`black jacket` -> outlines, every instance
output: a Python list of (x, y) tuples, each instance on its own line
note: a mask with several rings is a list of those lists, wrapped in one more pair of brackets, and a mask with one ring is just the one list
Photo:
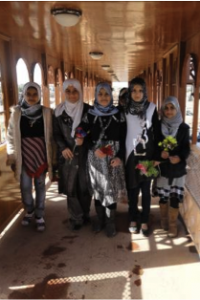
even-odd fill
[(105, 128), (109, 121), (111, 123), (110, 124), (105, 131), (103, 138), (102, 136), (102, 141), (119, 141), (120, 145), (120, 148), (116, 156), (123, 160), (124, 160), (125, 156), (125, 148), (126, 126), (126, 122), (124, 114), (121, 110), (112, 116), (107, 116), (97, 117), (89, 113), (85, 115), (80, 125), (80, 126), (84, 131), (88, 133), (89, 143), (89, 149), (93, 149), (93, 148), (97, 147), (97, 142), (99, 139), (101, 131), (102, 131), (100, 123), (100, 118), (102, 121), (104, 127), (105, 125)]
[[(160, 163), (161, 176), (168, 178), (169, 178), (171, 182), (174, 178), (178, 178), (181, 177), (187, 173), (186, 170), (186, 160), (188, 157), (190, 153), (189, 131), (189, 126), (183, 122), (183, 123), (180, 124), (176, 137), (178, 145), (174, 150), (170, 151), (170, 156), (175, 156), (175, 155), (179, 156), (181, 160), (179, 163), (175, 164), (171, 164), (169, 159), (162, 159), (161, 156), (160, 157), (161, 165)], [(160, 124), (160, 134), (161, 140), (159, 141), (163, 141), (164, 137), (161, 132), (161, 122)], [(164, 149), (160, 149), (160, 155), (163, 150)]]
[[(59, 193), (63, 193), (70, 197), (76, 197), (78, 193), (84, 194), (88, 194), (88, 186), (86, 178), (86, 165), (88, 149), (88, 141), (86, 137), (82, 146), (75, 146), (75, 139), (71, 135), (72, 125), (72, 121), (71, 117), (67, 115), (65, 111), (61, 115), (57, 117), (53, 116), (53, 128), (54, 138), (57, 145), (57, 157), (59, 173)], [(62, 156), (62, 151), (66, 148), (70, 148), (70, 150), (74, 152), (74, 157), (71, 161), (67, 160)], [(87, 112), (90, 107), (89, 105), (84, 103), (83, 113), (82, 116)]]

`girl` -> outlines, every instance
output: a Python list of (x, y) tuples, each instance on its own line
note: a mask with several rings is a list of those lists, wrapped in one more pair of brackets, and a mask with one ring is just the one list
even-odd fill
[(125, 107), (126, 103), (127, 94), (128, 88), (125, 88), (125, 87), (121, 89), (119, 93), (119, 95), (118, 104), (119, 108), (123, 109)]
[[(186, 168), (186, 160), (189, 155), (190, 151), (189, 134), (189, 126), (183, 122), (182, 116), (177, 98), (170, 96), (165, 99), (165, 100), (162, 106), (161, 111), (161, 142), (165, 137), (170, 136), (176, 138), (177, 142), (177, 146), (169, 152), (165, 151), (161, 151), (161, 160), (164, 162), (160, 164), (161, 176), (157, 180), (157, 191), (160, 198), (160, 203), (161, 222), (162, 228), (166, 230), (169, 224), (169, 236), (173, 238), (177, 236), (177, 219), (179, 211), (179, 202), (183, 202), (183, 196), (185, 180)], [(168, 198), (170, 204), (168, 213)]]
[[(22, 221), (22, 225), (25, 226), (29, 225), (34, 214), (38, 231), (43, 231), (45, 228), (44, 214), (45, 204), (45, 179), (47, 170), (48, 170), (50, 179), (52, 178), (52, 112), (50, 108), (43, 107), (40, 103), (41, 93), (40, 86), (33, 82), (29, 82), (24, 85), (23, 89), (22, 98), (18, 105), (13, 108), (9, 122), (7, 138), (7, 153), (8, 155), (7, 164), (10, 165), (15, 172), (15, 177), (20, 183), (22, 198), (26, 213)], [(32, 180), (34, 177), (35, 190), (36, 194), (35, 203), (32, 194)]]
[(81, 147), (76, 146), (75, 135), (75, 130), (81, 121), (82, 115), (86, 113), (89, 107), (88, 104), (83, 103), (81, 85), (79, 81), (75, 79), (71, 79), (64, 81), (63, 88), (66, 98), (64, 102), (57, 106), (53, 123), (54, 133), (54, 138), (56, 142), (58, 150), (59, 180), (59, 193), (63, 193), (67, 196), (68, 210), (70, 218), (70, 227), (72, 230), (76, 230), (80, 229), (83, 223), (89, 221), (89, 213), (91, 200), (86, 179), (86, 163), (88, 147), (87, 146), (87, 139)]
[[(136, 77), (130, 83), (128, 91), (128, 97), (126, 109), (127, 132), (126, 139), (126, 173), (127, 185), (129, 200), (129, 211), (131, 223), (130, 222), (129, 231), (133, 233), (139, 233), (140, 221), (141, 223), (142, 233), (147, 237), (149, 233), (148, 224), (151, 198), (150, 193), (150, 189), (151, 181), (148, 177), (140, 175), (139, 170), (136, 170), (136, 166), (140, 160), (153, 160), (155, 153), (155, 145), (158, 143), (157, 138), (158, 116), (155, 104), (147, 101), (147, 94), (145, 81), (142, 78)], [(140, 212), (138, 209), (138, 198), (140, 190), (142, 191), (142, 213), (140, 216)]]
[(95, 202), (95, 207), (97, 215), (97, 221), (93, 228), (98, 233), (106, 224), (106, 233), (108, 237), (112, 237), (116, 235), (115, 222), (115, 218), (116, 204), (121, 192), (125, 191), (124, 175), (122, 161), (124, 157), (125, 147), (125, 138), (126, 127), (124, 115), (113, 105), (113, 99), (110, 85), (106, 83), (101, 83), (96, 86), (94, 106), (84, 117), (77, 131), (77, 137), (82, 137), (88, 133), (89, 133), (90, 141), (88, 157), (88, 169), (90, 178), (92, 193), (93, 191)]

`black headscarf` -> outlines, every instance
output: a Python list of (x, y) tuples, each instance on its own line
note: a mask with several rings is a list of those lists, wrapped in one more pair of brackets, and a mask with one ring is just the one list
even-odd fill
[(121, 107), (121, 106), (124, 107), (126, 106), (127, 97), (128, 93), (128, 88), (125, 87), (121, 89), (119, 93), (118, 105)]
[[(146, 85), (145, 81), (142, 78), (138, 77), (134, 77), (130, 82), (128, 90), (127, 103), (126, 109), (125, 110), (127, 114), (129, 113), (133, 115), (138, 115), (139, 118), (143, 119), (146, 113), (147, 107), (148, 109), (149, 104), (147, 96), (147, 92)], [(139, 85), (142, 87), (143, 93), (143, 99), (139, 102), (134, 101), (131, 96), (132, 91), (135, 85)]]

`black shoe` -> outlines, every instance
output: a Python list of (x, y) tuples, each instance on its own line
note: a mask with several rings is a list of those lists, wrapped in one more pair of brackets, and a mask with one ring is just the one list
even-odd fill
[(109, 223), (107, 224), (106, 225), (106, 233), (107, 237), (112, 238), (110, 237), (114, 237), (117, 233), (116, 231), (115, 224), (113, 223)]
[(92, 226), (92, 230), (97, 233), (98, 233), (103, 230), (103, 229), (105, 225), (106, 224), (102, 222), (97, 219), (93, 222)]
[(145, 228), (141, 228), (142, 234), (146, 237), (148, 237), (150, 233), (148, 226), (147, 228), (143, 229)]
[(69, 226), (71, 230), (76, 230), (74, 231), (79, 230), (80, 230), (82, 226), (83, 225), (79, 223), (75, 223), (77, 222), (71, 219), (69, 221)]
[(83, 224), (86, 225), (90, 224), (91, 222), (91, 220), (89, 216), (83, 216)]

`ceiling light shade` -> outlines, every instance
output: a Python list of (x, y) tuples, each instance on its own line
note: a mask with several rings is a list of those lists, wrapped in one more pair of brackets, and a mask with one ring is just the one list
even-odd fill
[(58, 23), (62, 26), (67, 27), (75, 26), (78, 22), (79, 21), (82, 14), (83, 13), (79, 10), (70, 9), (62, 8), (56, 8), (51, 10), (51, 13), (54, 17), (57, 23)]
[(110, 65), (101, 65), (102, 69), (108, 71), (110, 69)]
[(97, 60), (102, 58), (103, 54), (102, 52), (91, 52), (88, 54), (92, 57), (90, 58)]

